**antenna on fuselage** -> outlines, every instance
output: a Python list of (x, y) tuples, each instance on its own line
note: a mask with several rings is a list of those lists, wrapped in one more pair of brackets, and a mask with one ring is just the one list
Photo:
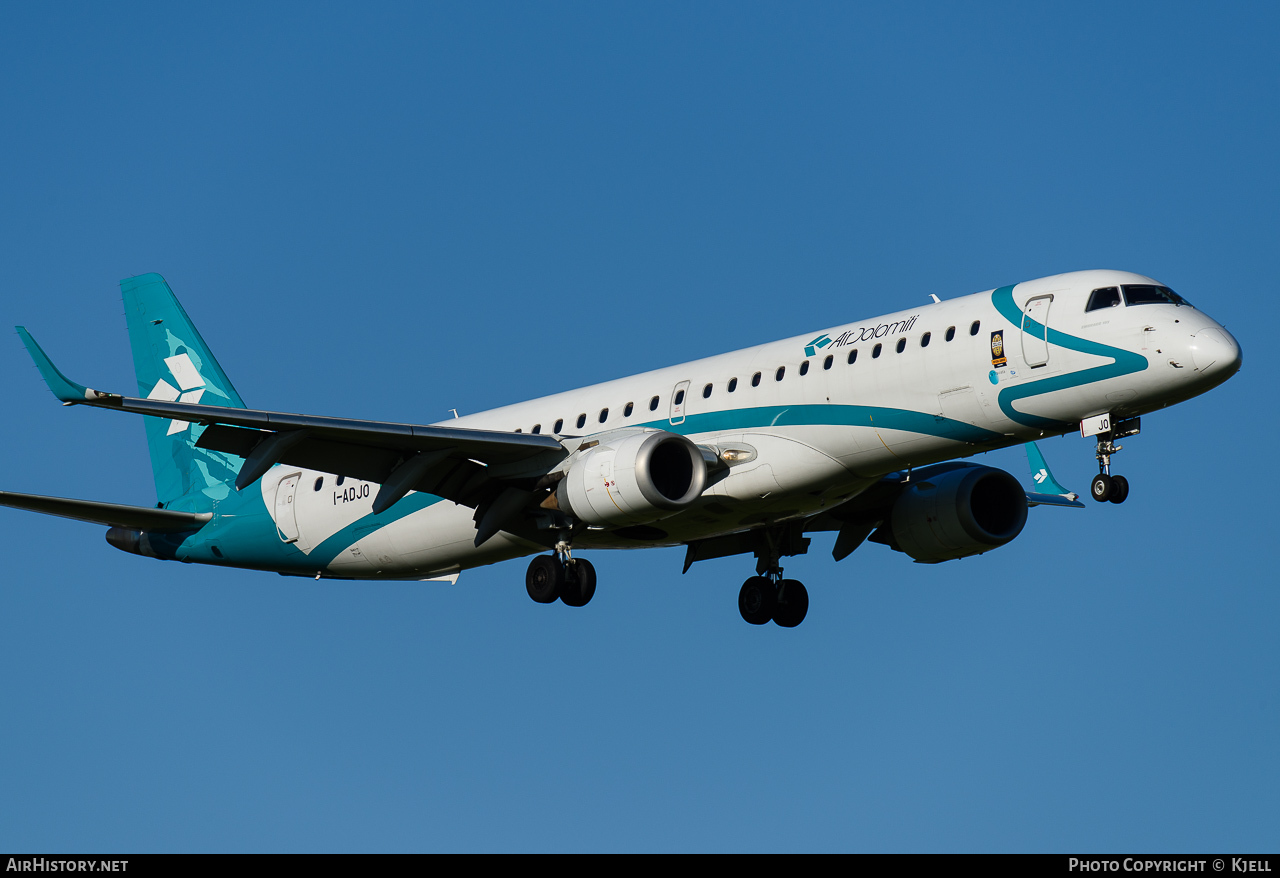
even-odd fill
[(936, 294), (929, 294), (934, 304), (940, 304), (941, 300), (939, 298)]
[(450, 409), (451, 413), (452, 412), (455, 419), (459, 419), (459, 417), (457, 409)]

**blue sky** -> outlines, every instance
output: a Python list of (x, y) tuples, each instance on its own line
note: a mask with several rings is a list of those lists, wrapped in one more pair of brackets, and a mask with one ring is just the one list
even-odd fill
[[(588, 609), (535, 606), (523, 592), (523, 561), (465, 573), (457, 585), (326, 583), (157, 562), (114, 551), (94, 526), (0, 509), (5, 568), (0, 589), (0, 849), (50, 851), (618, 851), (1257, 851), (1280, 845), (1280, 654), (1273, 542), (1278, 517), (1264, 477), (1277, 424), (1274, 357), (1280, 79), (1274, 4), (712, 4), (38, 5), (0, 11), (0, 98), (5, 325), (26, 324), (71, 377), (94, 386), (130, 389), (133, 377), (116, 281), (149, 270), (165, 274), (249, 406), (423, 423), (919, 304), (1076, 268), (1124, 268), (1156, 276), (1228, 326), (1245, 348), (1245, 370), (1210, 394), (1147, 418), (1116, 462), (1134, 488), (1125, 506), (1034, 510), (1020, 539), (985, 556), (929, 567), (872, 544), (836, 565), (827, 536), (787, 567), (811, 591), (810, 617), (795, 631), (744, 625), (734, 606), (749, 560), (706, 561), (682, 577), (680, 550), (596, 554), (600, 588)], [(141, 423), (109, 412), (59, 408), (13, 337), (0, 351), (7, 414), (0, 429), (1, 489), (145, 504), (155, 502)], [(1082, 493), (1095, 467), (1089, 441), (1070, 436), (1041, 444), (1059, 479)], [(1017, 449), (981, 458), (1026, 477)]]

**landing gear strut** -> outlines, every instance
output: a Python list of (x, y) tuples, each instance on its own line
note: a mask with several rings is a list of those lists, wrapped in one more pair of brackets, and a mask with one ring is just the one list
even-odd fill
[(783, 528), (759, 531), (760, 540), (755, 550), (757, 561), (757, 575), (747, 579), (740, 591), (738, 601), (739, 610), (744, 620), (753, 625), (763, 625), (771, 621), (782, 627), (790, 628), (798, 626), (805, 619), (809, 603), (807, 591), (800, 581), (782, 578), (782, 569), (779, 565), (781, 556), (804, 554), (810, 541), (799, 531)]
[[(1100, 502), (1109, 501), (1116, 504), (1123, 503), (1129, 494), (1129, 484), (1126, 478), (1120, 475), (1110, 475), (1111, 456), (1121, 450), (1123, 446), (1116, 444), (1115, 439), (1122, 435), (1130, 435), (1137, 432), (1136, 426), (1130, 433), (1119, 430), (1098, 434), (1096, 455), (1099, 465), (1100, 473), (1092, 480), (1090, 492), (1093, 499)], [(1125, 427), (1123, 423), (1117, 427)]]
[(753, 625), (763, 625), (771, 621), (782, 627), (790, 628), (798, 626), (804, 619), (807, 613), (809, 602), (806, 586), (796, 580), (756, 576), (746, 580), (740, 591), (738, 601), (739, 610), (744, 620)]
[(558, 599), (570, 607), (584, 607), (593, 597), (596, 587), (596, 572), (593, 564), (585, 559), (572, 557), (568, 542), (562, 541), (556, 545), (556, 554), (535, 556), (530, 562), (526, 575), (526, 586), (529, 596), (537, 603), (553, 603)]

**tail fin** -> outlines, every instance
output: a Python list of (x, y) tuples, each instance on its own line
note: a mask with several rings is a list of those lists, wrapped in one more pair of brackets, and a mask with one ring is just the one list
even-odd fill
[[(140, 397), (241, 408), (245, 405), (163, 277), (153, 273), (121, 280), (128, 331)], [(241, 459), (194, 445), (205, 428), (182, 421), (149, 417), (144, 419), (158, 498), (163, 507), (196, 513), (211, 511), (217, 502), (232, 492)]]

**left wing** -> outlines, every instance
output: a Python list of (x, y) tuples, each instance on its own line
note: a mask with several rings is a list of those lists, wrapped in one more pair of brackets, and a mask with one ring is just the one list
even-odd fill
[(412, 490), (424, 491), (476, 509), (478, 522), (495, 505), (508, 517), (533, 496), (540, 480), (571, 452), (564, 443), (552, 436), (323, 417), (130, 397), (91, 389), (65, 378), (23, 326), (16, 329), (50, 389), (64, 404), (80, 404), (207, 425), (196, 445), (245, 457), (236, 482), (237, 491), (249, 486), (276, 463), (289, 464), (382, 484), (373, 506), (375, 513), (385, 510)]
[(155, 508), (0, 491), (0, 505), (94, 523), (150, 531), (192, 531), (200, 528), (213, 517), (211, 513), (191, 513)]

